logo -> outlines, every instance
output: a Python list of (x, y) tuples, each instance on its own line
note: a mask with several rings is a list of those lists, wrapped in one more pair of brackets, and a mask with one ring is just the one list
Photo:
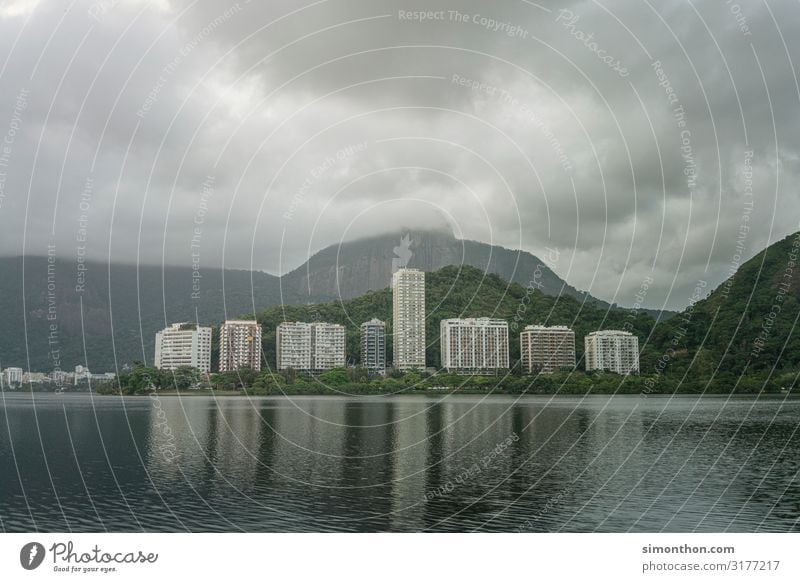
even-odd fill
[(45, 557), (45, 549), (42, 544), (35, 542), (30, 542), (23, 546), (20, 552), (20, 562), (23, 568), (27, 570), (33, 570), (40, 566)]

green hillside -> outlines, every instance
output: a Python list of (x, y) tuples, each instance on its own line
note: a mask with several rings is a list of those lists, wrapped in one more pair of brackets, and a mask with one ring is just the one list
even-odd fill
[[(709, 295), (670, 320), (661, 323), (656, 327), (653, 340), (663, 354), (671, 347), (676, 351), (669, 353), (665, 373), (670, 376), (711, 378), (730, 383), (756, 384), (767, 379), (787, 387), (795, 382), (800, 365), (800, 334), (797, 327), (800, 314), (800, 233), (796, 233), (770, 246), (741, 266), (734, 276), (721, 285)], [(643, 366), (643, 372), (651, 371)]]
[[(583, 337), (586, 333), (603, 328), (628, 329), (643, 339), (649, 335), (656, 322), (649, 316), (619, 309), (606, 310), (590, 304), (582, 304), (575, 298), (564, 296), (558, 298), (545, 295), (537, 289), (506, 282), (493, 274), (487, 274), (475, 268), (466, 266), (458, 267), (450, 266), (426, 275), (427, 343), (427, 366), (439, 367), (439, 324), (442, 319), (457, 317), (495, 317), (507, 320), (510, 326), (510, 355), (512, 363), (519, 359), (519, 332), (527, 324), (567, 325), (575, 329), (577, 355), (580, 360), (583, 354)], [(272, 368), (275, 364), (275, 329), (281, 321), (323, 321), (345, 325), (347, 330), (348, 361), (359, 362), (360, 324), (374, 317), (387, 321), (387, 350), (391, 354), (392, 295), (390, 289), (382, 289), (354, 299), (313, 305), (273, 307), (259, 313), (256, 317), (264, 327), (263, 346), (267, 361)]]

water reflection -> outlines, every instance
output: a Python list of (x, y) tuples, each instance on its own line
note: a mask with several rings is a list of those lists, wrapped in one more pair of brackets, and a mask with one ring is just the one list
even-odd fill
[(797, 482), (799, 402), (775, 400), (596, 398), (419, 397), (367, 398), (308, 397), (263, 399), (194, 397), (93, 398), (88, 395), (7, 396), (0, 420), (0, 521), (4, 530), (221, 531), (596, 531), (795, 531), (800, 513), (800, 487)]

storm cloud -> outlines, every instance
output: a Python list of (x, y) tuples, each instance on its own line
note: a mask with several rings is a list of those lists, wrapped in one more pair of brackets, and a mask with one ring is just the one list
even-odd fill
[(644, 280), (652, 279), (644, 304), (651, 307), (685, 307), (699, 279), (715, 288), (739, 263), (800, 227), (800, 203), (796, 187), (800, 166), (800, 89), (794, 64), (800, 61), (800, 6), (795, 2), (528, 2), (271, 1), (267, 2), (103, 0), (73, 2), (14, 0), (0, 3), (0, 141), (0, 251), (5, 255), (56, 253), (62, 258), (252, 268), (279, 274), (291, 270), (324, 246), (402, 227), (448, 227), (461, 237), (558, 257), (552, 268), (571, 284), (607, 301), (631, 306)]

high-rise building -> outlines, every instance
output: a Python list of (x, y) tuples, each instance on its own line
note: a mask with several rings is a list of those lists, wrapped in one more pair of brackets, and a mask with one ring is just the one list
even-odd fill
[(575, 335), (572, 330), (564, 326), (554, 326), (548, 327), (537, 325), (530, 325), (525, 327), (520, 336), (521, 365), (523, 373), (531, 373), (536, 372), (551, 373), (561, 368), (574, 368), (576, 363), (575, 348)]
[(625, 375), (639, 372), (639, 353), (638, 338), (629, 332), (614, 330), (603, 330), (590, 333), (585, 338), (586, 371), (603, 370)]
[(312, 371), (317, 372), (337, 368), (344, 368), (346, 364), (346, 337), (344, 325), (325, 323), (313, 323), (312, 328)]
[(306, 371), (312, 368), (312, 331), (311, 324), (302, 322), (282, 322), (277, 326), (276, 335), (276, 346), (277, 366), (279, 370), (293, 369)]
[(211, 327), (198, 326), (192, 323), (176, 323), (156, 333), (155, 348), (155, 366), (160, 369), (169, 370), (174, 370), (182, 366), (188, 366), (196, 368), (205, 373), (210, 372), (212, 331)]
[(219, 368), (220, 372), (226, 372), (235, 371), (241, 368), (248, 368), (258, 372), (261, 368), (261, 326), (255, 321), (229, 320), (220, 327), (220, 359)]
[(392, 283), (393, 297), (393, 364), (394, 368), (401, 371), (414, 370), (423, 370), (426, 364), (425, 357), (426, 342), (425, 337), (425, 273), (415, 269), (399, 269), (393, 275)]
[(488, 318), (466, 319), (445, 319), (440, 322), (440, 336), (442, 367), (449, 371), (470, 374), (495, 374), (499, 369), (509, 369), (509, 354), (508, 323), (504, 320)]
[(277, 327), (276, 338), (277, 364), (279, 370), (294, 369), (300, 371), (317, 372), (346, 366), (346, 338), (344, 325), (325, 323), (284, 322)]
[(386, 323), (376, 318), (361, 324), (361, 365), (371, 373), (384, 375), (386, 368), (386, 342), (385, 333)]

